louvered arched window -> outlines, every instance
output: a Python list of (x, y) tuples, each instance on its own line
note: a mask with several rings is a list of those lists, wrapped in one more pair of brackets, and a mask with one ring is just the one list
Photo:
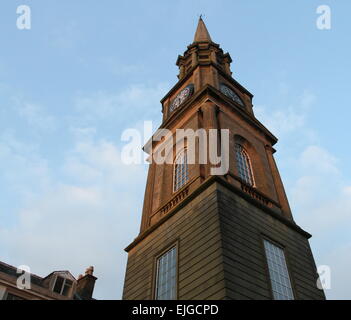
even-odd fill
[(251, 186), (254, 186), (254, 180), (251, 163), (249, 156), (247, 152), (241, 144), (236, 143), (235, 145), (235, 149), (237, 165), (238, 173), (240, 178), (245, 182)]
[(189, 178), (189, 171), (187, 161), (187, 153), (186, 149), (185, 149), (180, 152), (179, 153), (176, 158), (174, 164), (174, 180), (173, 191), (175, 192), (179, 190), (181, 188), (188, 182)]

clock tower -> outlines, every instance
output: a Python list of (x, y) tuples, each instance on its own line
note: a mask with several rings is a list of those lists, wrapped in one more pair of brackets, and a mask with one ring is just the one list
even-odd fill
[[(123, 298), (131, 300), (166, 299), (192, 299), (196, 300), (217, 299), (273, 299), (282, 300), (305, 299), (325, 299), (324, 292), (317, 287), (318, 276), (308, 239), (312, 236), (299, 227), (294, 221), (274, 157), (277, 138), (255, 118), (252, 101), (253, 95), (233, 78), (231, 67), (232, 59), (212, 39), (202, 19), (200, 18), (193, 42), (176, 62), (179, 69), (178, 81), (161, 101), (163, 117), (162, 129), (167, 129), (168, 135), (156, 133), (145, 147), (152, 161), (149, 167), (141, 223), (140, 233), (126, 249), (128, 256)], [(153, 161), (155, 156), (166, 140), (168, 147), (164, 151), (166, 161)], [(177, 133), (180, 129), (195, 132), (194, 139), (184, 136), (180, 145)], [(210, 161), (214, 148), (216, 155), (220, 155), (220, 162)], [(224, 171), (215, 173), (220, 166)], [(195, 157), (190, 155), (195, 150)]]

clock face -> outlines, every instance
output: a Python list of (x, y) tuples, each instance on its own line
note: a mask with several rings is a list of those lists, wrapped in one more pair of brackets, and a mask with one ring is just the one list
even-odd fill
[(220, 91), (231, 99), (235, 102), (242, 106), (244, 106), (244, 104), (243, 102), (237, 94), (231, 89), (227, 86), (223, 84), (221, 84), (220, 87)]
[(187, 86), (187, 87), (180, 91), (173, 101), (170, 106), (170, 112), (172, 112), (175, 110), (192, 94), (193, 90), (193, 85), (191, 84)]

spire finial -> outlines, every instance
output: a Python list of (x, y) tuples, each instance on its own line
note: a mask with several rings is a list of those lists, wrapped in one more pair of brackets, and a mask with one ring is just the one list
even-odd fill
[(210, 35), (203, 20), (203, 14), (200, 14), (197, 28), (194, 39), (194, 42), (212, 42)]

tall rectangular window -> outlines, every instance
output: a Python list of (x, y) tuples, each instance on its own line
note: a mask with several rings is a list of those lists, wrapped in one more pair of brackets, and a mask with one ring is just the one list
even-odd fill
[(275, 300), (294, 300), (294, 298), (291, 284), (287, 266), (285, 256), (283, 249), (264, 239), (264, 245), (266, 254), (273, 294)]
[(161, 256), (157, 260), (157, 268), (156, 285), (156, 289), (155, 296), (156, 300), (176, 300), (176, 287), (177, 257), (177, 251), (176, 247), (174, 247), (168, 251)]

